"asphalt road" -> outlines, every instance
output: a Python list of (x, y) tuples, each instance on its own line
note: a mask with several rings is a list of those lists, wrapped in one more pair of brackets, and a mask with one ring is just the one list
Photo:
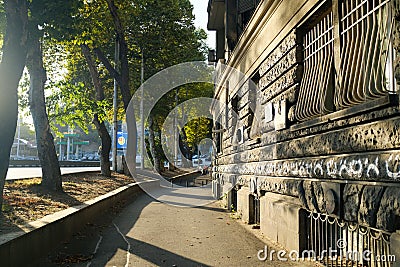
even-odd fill
[[(24, 178), (28, 178), (41, 177), (42, 173), (41, 168), (37, 167), (12, 167), (8, 169), (6, 180), (20, 179)], [(61, 169), (61, 173), (64, 174), (75, 173), (91, 171), (100, 171), (100, 167), (62, 167)]]

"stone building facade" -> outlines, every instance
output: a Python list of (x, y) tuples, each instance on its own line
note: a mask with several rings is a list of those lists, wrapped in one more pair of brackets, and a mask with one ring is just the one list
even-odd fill
[[(217, 32), (216, 52), (209, 57), (215, 60), (217, 73), (215, 95), (223, 107), (213, 106), (214, 122), (214, 140), (217, 146), (213, 175), (213, 190), (215, 195), (225, 198), (228, 207), (237, 211), (245, 222), (260, 225), (261, 230), (267, 237), (291, 250), (303, 251), (312, 250), (318, 255), (329, 248), (338, 250), (335, 261), (356, 261), (367, 266), (397, 266), (392, 257), (387, 265), (348, 256), (345, 252), (370, 250), (374, 257), (396, 255), (400, 264), (400, 211), (400, 107), (399, 103), (400, 71), (400, 0), (210, 0), (208, 9), (209, 17), (208, 28)], [(333, 260), (325, 256), (318, 258), (325, 265)], [(337, 248), (340, 241), (345, 244)]]

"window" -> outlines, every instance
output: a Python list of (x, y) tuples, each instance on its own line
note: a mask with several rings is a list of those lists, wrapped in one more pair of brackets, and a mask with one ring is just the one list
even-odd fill
[(390, 0), (334, 0), (334, 5), (329, 1), (315, 12), (299, 29), (303, 42), (304, 71), (299, 91), (299, 96), (295, 116), (298, 121), (303, 121), (335, 111), (341, 110), (384, 97), (395, 91), (395, 86), (393, 74), (393, 49), (391, 36), (393, 24), (392, 6)]
[(311, 27), (305, 34), (303, 38), (304, 71), (302, 81), (300, 87), (298, 106), (296, 110), (296, 119), (300, 121), (306, 120), (308, 118), (333, 111), (332, 97), (327, 97), (328, 95), (332, 95), (333, 85), (333, 81), (332, 77), (333, 71), (333, 15), (331, 10), (328, 11), (316, 25)]
[(226, 2), (226, 28), (227, 42), (229, 50), (233, 51), (239, 39), (239, 38), (246, 26), (249, 22), (256, 8), (261, 0), (230, 0)]
[(384, 0), (345, 0), (340, 2), (339, 10), (340, 26), (340, 61), (338, 82), (339, 86), (335, 96), (335, 105), (340, 109), (362, 103), (368, 100), (375, 99), (385, 95), (390, 91), (394, 90), (393, 85), (393, 77), (389, 74), (392, 70), (393, 63), (391, 50), (393, 49), (391, 43), (392, 21), (391, 6), (390, 1)]

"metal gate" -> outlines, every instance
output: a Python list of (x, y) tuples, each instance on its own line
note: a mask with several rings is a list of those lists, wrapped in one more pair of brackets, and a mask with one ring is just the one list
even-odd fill
[(250, 195), (250, 209), (249, 224), (254, 224), (259, 225), (260, 223), (260, 200), (258, 196), (256, 195)]

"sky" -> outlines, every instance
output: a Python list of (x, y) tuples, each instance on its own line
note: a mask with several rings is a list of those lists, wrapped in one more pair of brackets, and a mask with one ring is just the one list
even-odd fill
[(207, 31), (207, 27), (208, 15), (207, 10), (208, 4), (208, 0), (190, 0), (194, 7), (195, 23), (195, 27), (204, 29), (208, 34), (208, 38), (207, 43), (210, 48), (215, 48), (215, 31)]

